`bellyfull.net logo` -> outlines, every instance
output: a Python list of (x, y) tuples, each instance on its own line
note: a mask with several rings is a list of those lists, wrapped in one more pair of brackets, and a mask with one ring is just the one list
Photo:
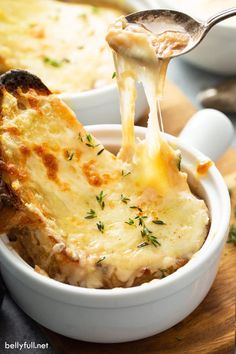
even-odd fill
[(18, 341), (12, 342), (14, 343), (9, 343), (5, 341), (4, 347), (6, 350), (10, 350), (17, 349), (20, 351), (24, 349), (32, 350), (33, 349), (45, 349), (45, 350), (49, 348), (49, 344), (48, 343), (44, 343), (26, 342), (26, 341), (21, 343)]

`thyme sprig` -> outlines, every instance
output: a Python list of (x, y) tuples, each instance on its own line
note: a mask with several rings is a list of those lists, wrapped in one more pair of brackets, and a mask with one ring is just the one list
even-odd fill
[(126, 204), (129, 203), (127, 202), (131, 200), (130, 199), (126, 197), (122, 194), (121, 195), (121, 201)]
[(102, 190), (99, 194), (99, 195), (96, 196), (96, 199), (102, 210), (105, 208), (105, 204), (104, 199), (106, 196)]
[(87, 217), (86, 215), (85, 219), (92, 219), (97, 217), (97, 215), (95, 211), (96, 210), (91, 209), (89, 210), (91, 211), (87, 212)]
[(151, 243), (153, 246), (158, 247), (156, 246), (161, 246), (160, 242), (158, 241), (156, 236), (154, 236), (152, 231), (147, 228), (146, 225), (144, 225), (141, 231), (141, 235), (143, 238), (146, 237), (148, 243)]

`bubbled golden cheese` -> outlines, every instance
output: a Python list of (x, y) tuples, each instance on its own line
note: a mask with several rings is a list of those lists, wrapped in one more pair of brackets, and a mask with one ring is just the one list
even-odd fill
[[(186, 263), (203, 244), (207, 234), (208, 222), (208, 213), (205, 203), (190, 193), (186, 182), (184, 188), (173, 188), (163, 196), (157, 189), (142, 183), (138, 157), (128, 162), (115, 156), (104, 148), (101, 143), (85, 131), (70, 109), (55, 96), (50, 94), (42, 84), (29, 74), (24, 72), (7, 73), (2, 82), (1, 90), (2, 96), (0, 126), (1, 161), (0, 165), (1, 179), (7, 187), (15, 214), (7, 219), (9, 204), (4, 206), (1, 215), (5, 215), (5, 229), (13, 239), (12, 243), (18, 251), (29, 263), (55, 279), (71, 284), (86, 287), (99, 288), (126, 287), (136, 285), (155, 278), (162, 278)], [(172, 169), (186, 181), (186, 175), (179, 171), (174, 159)], [(142, 141), (137, 144), (137, 151), (143, 148), (146, 142)], [(10, 83), (18, 81), (17, 88)], [(0, 223), (4, 224), (3, 216)]]

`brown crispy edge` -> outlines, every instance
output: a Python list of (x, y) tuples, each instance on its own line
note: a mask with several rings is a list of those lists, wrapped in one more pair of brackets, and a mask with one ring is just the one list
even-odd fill
[(5, 73), (0, 76), (0, 86), (1, 94), (3, 94), (2, 92), (4, 88), (9, 92), (13, 94), (20, 88), (23, 92), (27, 92), (30, 88), (31, 89), (35, 90), (38, 94), (43, 95), (47, 95), (51, 94), (51, 92), (36, 75), (32, 74), (27, 71), (23, 70), (12, 70)]
[[(2, 103), (5, 90), (14, 95), (16, 95), (18, 90), (21, 89), (24, 93), (32, 89), (38, 94), (45, 96), (52, 94), (50, 91), (37, 76), (30, 73), (24, 70), (12, 70), (5, 73), (0, 76), (0, 121), (2, 116)], [(2, 179), (0, 170), (0, 208), (1, 216), (0, 221), (4, 222), (4, 214), (10, 215), (9, 214), (10, 209), (18, 209), (20, 203), (19, 202), (10, 187)], [(2, 160), (1, 147), (0, 145), (0, 162), (2, 161), (4, 165), (4, 162)], [(0, 231), (2, 229), (0, 224)], [(3, 212), (5, 208), (5, 213)]]

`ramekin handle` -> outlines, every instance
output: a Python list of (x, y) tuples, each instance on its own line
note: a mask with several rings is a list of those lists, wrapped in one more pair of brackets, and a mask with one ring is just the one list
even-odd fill
[(207, 156), (214, 161), (218, 160), (220, 156), (224, 154), (224, 153), (231, 144), (233, 139), (234, 133), (234, 128), (231, 122), (226, 115), (219, 111), (214, 109), (203, 109), (193, 115), (180, 134), (179, 137), (192, 146), (199, 150)]

